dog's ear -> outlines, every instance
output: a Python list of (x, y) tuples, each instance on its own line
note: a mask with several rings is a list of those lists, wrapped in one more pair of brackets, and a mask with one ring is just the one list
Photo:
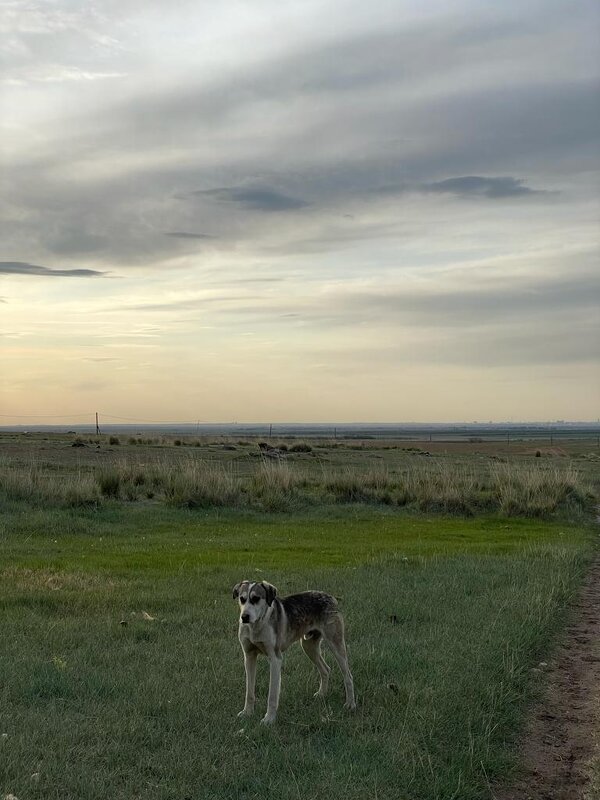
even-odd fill
[(268, 606), (271, 606), (277, 594), (277, 590), (274, 586), (264, 581), (261, 583), (265, 590), (266, 596), (266, 601)]
[(233, 587), (232, 593), (233, 599), (237, 599), (239, 596), (240, 591), (239, 591), (242, 584), (241, 582), (240, 582)]

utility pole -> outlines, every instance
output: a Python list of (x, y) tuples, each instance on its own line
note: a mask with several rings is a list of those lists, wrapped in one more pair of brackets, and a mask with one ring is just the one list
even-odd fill
[(272, 436), (272, 424), (270, 424), (269, 429), (269, 438), (273, 437)]
[(95, 412), (96, 428), (96, 435), (99, 435), (100, 433), (98, 418), (98, 412)]

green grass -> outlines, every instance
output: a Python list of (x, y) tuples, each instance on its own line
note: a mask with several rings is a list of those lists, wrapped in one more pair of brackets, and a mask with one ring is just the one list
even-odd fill
[[(514, 766), (514, 740), (532, 692), (531, 668), (546, 655), (592, 550), (592, 535), (587, 525), (526, 519), (425, 517), (354, 505), (293, 515), (184, 510), (165, 506), (109, 504), (97, 510), (31, 509), (14, 502), (0, 519), (0, 612), (3, 626), (0, 666), (0, 746), (0, 796), (9, 792), (22, 799), (250, 800), (259, 797), (347, 800), (469, 800), (490, 797), (489, 787)], [(235, 715), (243, 705), (244, 677), (230, 587), (242, 577), (271, 579), (283, 593), (312, 587), (328, 590), (341, 598), (359, 705), (354, 715), (344, 711), (340, 672), (333, 672), (331, 694), (325, 703), (311, 698), (319, 682), (311, 664), (296, 645), (285, 655), (280, 713), (274, 729), (263, 729), (257, 724), (266, 701), (267, 669), (260, 663), (256, 719), (242, 722)]]

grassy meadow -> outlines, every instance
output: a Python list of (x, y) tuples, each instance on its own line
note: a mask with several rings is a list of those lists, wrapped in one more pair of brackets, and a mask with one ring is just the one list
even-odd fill
[[(575, 450), (566, 454), (526, 452), (481, 452), (481, 445), (427, 455), (422, 448), (390, 443), (309, 443), (309, 448), (266, 460), (254, 443), (149, 441), (109, 443), (108, 437), (73, 448), (74, 437), (0, 436), (0, 797), (11, 793), (21, 800), (126, 800), (248, 800), (264, 796), (287, 799), (472, 800), (492, 797), (491, 788), (519, 765), (515, 744), (527, 706), (539, 687), (540, 672), (596, 544), (592, 513), (598, 486), (596, 454)], [(327, 700), (313, 699), (318, 682), (314, 668), (297, 645), (285, 654), (279, 719), (272, 729), (259, 726), (268, 691), (266, 662), (259, 664), (256, 717), (242, 722), (236, 715), (243, 705), (244, 678), (231, 585), (243, 578), (269, 579), (284, 593), (319, 587), (336, 595), (346, 618), (349, 653), (357, 691), (358, 711), (344, 712), (342, 678), (335, 667)]]

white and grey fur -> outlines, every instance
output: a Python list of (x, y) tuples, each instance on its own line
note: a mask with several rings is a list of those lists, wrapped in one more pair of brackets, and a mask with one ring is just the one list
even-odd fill
[(267, 724), (275, 721), (279, 701), (282, 655), (289, 646), (299, 640), (304, 651), (314, 664), (320, 676), (320, 684), (315, 696), (324, 697), (327, 691), (330, 668), (321, 655), (321, 644), (324, 639), (330, 647), (341, 670), (344, 680), (346, 699), (345, 708), (356, 709), (352, 674), (349, 669), (344, 634), (344, 622), (335, 598), (328, 594), (317, 591), (308, 591), (279, 598), (275, 587), (264, 581), (258, 582), (242, 581), (233, 587), (233, 597), (239, 601), (240, 615), (238, 637), (243, 650), (246, 676), (246, 692), (244, 709), (237, 716), (245, 716), (253, 714), (255, 703), (255, 686), (257, 658), (259, 654), (266, 655), (270, 663), (270, 678), (267, 711), (261, 722)]

